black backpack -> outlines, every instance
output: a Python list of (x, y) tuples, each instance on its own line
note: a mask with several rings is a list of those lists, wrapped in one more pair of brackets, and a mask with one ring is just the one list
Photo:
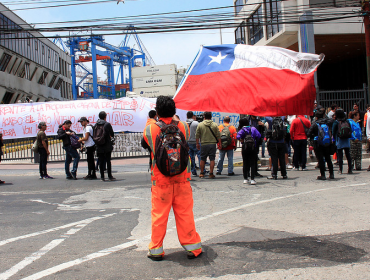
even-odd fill
[(187, 168), (189, 159), (188, 146), (184, 135), (178, 127), (178, 121), (173, 121), (168, 125), (162, 121), (155, 123), (160, 127), (161, 131), (158, 135), (156, 139), (155, 146), (155, 153), (154, 158), (157, 166), (159, 170), (163, 175), (168, 176), (174, 176), (180, 174)]
[(246, 153), (251, 153), (255, 151), (255, 142), (252, 136), (252, 133), (250, 129), (250, 133), (246, 135), (245, 139), (244, 137), (243, 148)]
[(350, 123), (346, 120), (344, 121), (338, 121), (338, 132), (337, 134), (339, 138), (343, 139), (347, 139), (351, 137), (352, 135), (352, 129)]
[(104, 125), (106, 124), (96, 124), (93, 128), (93, 139), (96, 145), (104, 145), (106, 142), (105, 132)]
[(283, 121), (281, 117), (276, 117), (273, 119), (272, 126), (272, 140), (284, 140), (287, 134), (286, 126), (285, 126)]

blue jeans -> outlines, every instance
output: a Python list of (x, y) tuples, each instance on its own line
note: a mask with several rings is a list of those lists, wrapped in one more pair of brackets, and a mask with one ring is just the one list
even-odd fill
[(198, 168), (200, 165), (200, 150), (197, 149), (195, 143), (188, 143), (189, 149), (189, 153), (191, 160), (191, 169), (192, 173), (196, 173), (196, 170), (195, 165), (196, 167), (195, 160), (195, 156), (199, 157), (198, 158)]
[[(66, 151), (65, 168), (65, 172), (68, 178), (69, 177), (73, 176), (71, 174), (72, 171), (72, 173), (76, 174), (78, 166), (79, 160), (80, 160), (80, 156), (76, 149), (75, 149), (70, 146), (67, 146), (62, 148)], [(71, 172), (70, 172), (70, 163), (72, 162), (72, 158), (74, 158), (73, 167)]]
[(233, 153), (234, 153), (233, 149), (229, 150), (219, 150), (219, 158), (217, 166), (217, 172), (221, 173), (223, 169), (223, 164), (225, 156), (225, 154), (227, 154), (228, 162), (228, 173), (232, 173), (233, 171)]

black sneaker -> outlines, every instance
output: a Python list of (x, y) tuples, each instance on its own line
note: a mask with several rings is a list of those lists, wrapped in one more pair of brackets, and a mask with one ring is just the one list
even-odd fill
[(326, 180), (326, 177), (324, 176), (319, 176), (318, 175), (317, 180)]
[(96, 175), (91, 175), (89, 179), (90, 180), (97, 180), (98, 179)]
[(105, 178), (103, 178), (99, 179), (103, 182), (105, 182)]
[(194, 176), (197, 176), (197, 172), (192, 172), (193, 177)]
[(216, 172), (216, 175), (221, 175), (221, 172)]
[(71, 172), (72, 178), (75, 180), (77, 180), (77, 176), (76, 173)]
[(255, 175), (255, 177), (262, 178), (264, 176), (262, 175), (261, 174), (257, 172)]
[(334, 174), (330, 174), (329, 179), (335, 179), (334, 176)]
[(68, 180), (72, 180), (75, 179), (71, 176), (67, 176), (66, 179)]
[(288, 179), (287, 175), (281, 177), (284, 179)]
[(234, 176), (235, 174), (233, 171), (232, 173), (228, 173), (228, 176)]
[(268, 176), (267, 179), (273, 180), (277, 180), (277, 176), (271, 175), (272, 176)]
[(147, 257), (154, 261), (162, 261), (163, 259), (163, 255), (153, 255), (149, 252), (148, 251)]
[(92, 175), (88, 175), (82, 178), (85, 180), (90, 180), (91, 176)]
[(109, 181), (115, 181), (116, 179), (117, 178), (111, 177), (109, 177)]
[(202, 252), (197, 256), (195, 256), (195, 254), (193, 252), (189, 251), (187, 253), (187, 258), (190, 259), (194, 259), (200, 256), (203, 252)]
[(353, 174), (353, 172), (354, 171), (350, 170), (349, 169), (348, 174)]

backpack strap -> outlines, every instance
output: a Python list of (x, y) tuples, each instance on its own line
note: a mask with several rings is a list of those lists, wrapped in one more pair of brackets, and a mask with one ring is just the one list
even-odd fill
[(216, 143), (215, 144), (219, 143), (218, 142), (218, 140), (216, 136), (210, 126), (207, 127), (210, 129), (210, 130), (212, 134), (216, 140)]

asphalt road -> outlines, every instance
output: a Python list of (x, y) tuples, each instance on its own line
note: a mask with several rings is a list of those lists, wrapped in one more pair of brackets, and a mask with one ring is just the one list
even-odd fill
[[(311, 164), (308, 171), (288, 171), (289, 180), (270, 181), (265, 178), (258, 179), (256, 186), (244, 185), (240, 166), (235, 169), (236, 177), (218, 176), (215, 180), (194, 178), (192, 182), (196, 225), (203, 242), (204, 254), (197, 259), (188, 260), (177, 239), (174, 216), (171, 212), (164, 244), (166, 256), (163, 262), (154, 262), (146, 257), (150, 234), (150, 179), (146, 164), (114, 165), (114, 175), (118, 180), (114, 182), (89, 181), (81, 180), (73, 181), (65, 180), (61, 166), (49, 165), (49, 174), (55, 176), (55, 180), (39, 180), (37, 170), (29, 168), (0, 170), (0, 178), (8, 183), (0, 186), (0, 279), (230, 279), (368, 279), (370, 270), (370, 173), (365, 171), (356, 172), (352, 175), (336, 175), (336, 180), (316, 181), (318, 173)], [(84, 175), (86, 168), (81, 166), (80, 176)], [(363, 167), (368, 166), (370, 160), (363, 160)]]

